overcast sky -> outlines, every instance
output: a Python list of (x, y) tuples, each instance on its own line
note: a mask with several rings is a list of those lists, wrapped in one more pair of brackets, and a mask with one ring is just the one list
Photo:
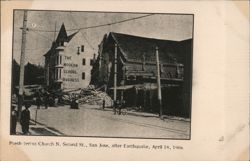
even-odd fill
[[(155, 14), (150, 16), (118, 24), (97, 28), (82, 30), (80, 31), (86, 35), (86, 37), (93, 48), (93, 53), (98, 51), (98, 45), (102, 41), (104, 34), (111, 32), (116, 32), (140, 36), (145, 37), (169, 40), (182, 40), (192, 38), (193, 19), (193, 15), (184, 15), (162, 14)], [(97, 25), (111, 23), (148, 14), (122, 13), (113, 13), (91, 12), (80, 12), (46, 11), (28, 11), (28, 18), (27, 24), (30, 29), (55, 31), (55, 26), (57, 31), (60, 29), (62, 23), (65, 23), (66, 30)], [(54, 38), (54, 32), (42, 32), (28, 31), (27, 35), (26, 56), (26, 63), (29, 62), (42, 65), (44, 64), (44, 59), (43, 55), (48, 51)], [(19, 64), (20, 61), (21, 45), (21, 40), (22, 32), (20, 28), (23, 24), (23, 11), (15, 11), (14, 16), (14, 37), (13, 56)], [(68, 31), (68, 35), (72, 33), (72, 31)]]

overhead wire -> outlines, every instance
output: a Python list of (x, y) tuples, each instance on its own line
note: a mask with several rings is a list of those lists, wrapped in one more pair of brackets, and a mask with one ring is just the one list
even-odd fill
[[(122, 20), (114, 22), (103, 24), (91, 26), (84, 27), (72, 29), (65, 30), (68, 31), (75, 31), (87, 29), (97, 28), (107, 26), (114, 25), (130, 21), (139, 19), (147, 17), (154, 15), (155, 14), (149, 14), (145, 15), (132, 18)], [(54, 31), (50, 30), (34, 29), (29, 29), (30, 31), (45, 32), (56, 32)], [(59, 31), (55, 31), (57, 32)]]
[[(52, 40), (46, 36), (43, 35), (38, 32), (32, 32), (40, 36), (41, 37), (42, 37), (52, 42), (54, 41)], [(29, 29), (29, 31), (32, 31), (32, 29)]]
[[(77, 31), (80, 32), (83, 37), (86, 41), (87, 43), (94, 52), (96, 52), (96, 50), (89, 41), (86, 36), (85, 33), (84, 33), (79, 30)], [(76, 20), (74, 18), (71, 13), (73, 12), (70, 12), (70, 16), (74, 24), (77, 26)]]
[[(24, 50), (30, 52), (28, 51), (40, 50), (49, 49), (46, 47), (43, 47), (39, 48), (31, 48), (30, 49), (28, 48)], [(21, 50), (21, 48), (15, 48), (17, 49), (13, 49), (16, 51)]]
[[(154, 15), (155, 14), (149, 14), (145, 15), (132, 18), (122, 20), (114, 22), (103, 24), (91, 26), (83, 27), (72, 29), (65, 30), (68, 31), (76, 31), (80, 32), (81, 30), (88, 29), (98, 28), (101, 27), (114, 25), (126, 22), (135, 20), (147, 17)], [(53, 40), (52, 40), (46, 36), (43, 35), (38, 32), (59, 32), (55, 30), (49, 30), (33, 29), (29, 28), (29, 31), (33, 31), (33, 33), (34, 33), (45, 39), (50, 41), (53, 42)], [(92, 49), (93, 50), (96, 52), (95, 48), (94, 48), (88, 40), (85, 34), (81, 32), (81, 33), (86, 41)], [(72, 17), (72, 19), (76, 25), (76, 23), (75, 20), (71, 14), (70, 14)], [(26, 49), (29, 50), (39, 50), (37, 49)], [(14, 50), (16, 50), (15, 48)]]

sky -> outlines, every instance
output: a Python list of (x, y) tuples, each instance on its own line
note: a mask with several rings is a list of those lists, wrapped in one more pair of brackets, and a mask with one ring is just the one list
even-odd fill
[[(44, 59), (43, 55), (49, 50), (54, 39), (58, 32), (44, 32), (32, 31), (35, 30), (58, 31), (63, 23), (64, 23), (67, 30), (111, 23), (141, 16), (149, 14), (137, 13), (121, 13), (99, 12), (85, 12), (63, 11), (36, 11), (28, 11), (27, 24), (28, 29), (30, 29), (27, 33), (27, 39), (25, 57), (25, 62), (28, 62), (39, 65), (44, 65)], [(139, 36), (167, 40), (174, 40), (178, 41), (192, 38), (193, 24), (193, 15), (162, 14), (154, 14), (147, 17), (112, 25), (96, 28), (80, 30), (81, 33), (84, 34), (89, 43), (89, 44), (93, 49), (93, 53), (97, 53), (98, 47), (102, 40), (104, 35), (110, 32), (115, 32)], [(20, 29), (23, 25), (23, 10), (15, 10), (14, 15), (14, 25), (13, 58), (19, 63), (20, 61), (22, 30)], [(69, 34), (76, 31), (66, 31)]]

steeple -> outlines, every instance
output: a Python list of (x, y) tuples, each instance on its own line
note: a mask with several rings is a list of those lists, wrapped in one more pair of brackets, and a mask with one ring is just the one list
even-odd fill
[(63, 41), (63, 42), (67, 40), (67, 34), (64, 23), (61, 25), (61, 27), (57, 37), (56, 42), (58, 43)]

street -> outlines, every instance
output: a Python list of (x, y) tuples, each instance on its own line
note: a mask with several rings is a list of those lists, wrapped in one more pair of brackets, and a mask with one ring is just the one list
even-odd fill
[(30, 135), (51, 135), (74, 136), (84, 136), (107, 137), (122, 137), (145, 138), (151, 138), (184, 139), (189, 139), (190, 127), (190, 121), (184, 121), (168, 119), (160, 120), (158, 116), (154, 114), (139, 112), (129, 112), (125, 115), (114, 115), (112, 109), (108, 108), (104, 110), (100, 107), (96, 105), (81, 105), (79, 109), (71, 109), (67, 106), (51, 107), (47, 109), (40, 108), (42, 109), (37, 110), (37, 123), (35, 124), (36, 107), (34, 106), (30, 107), (31, 114), (31, 118)]

